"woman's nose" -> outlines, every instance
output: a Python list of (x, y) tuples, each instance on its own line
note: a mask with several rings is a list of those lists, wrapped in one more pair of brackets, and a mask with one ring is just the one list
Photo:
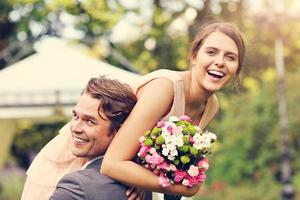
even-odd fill
[(224, 63), (224, 56), (220, 54), (221, 55), (219, 55), (215, 58), (214, 65), (218, 67), (223, 67)]

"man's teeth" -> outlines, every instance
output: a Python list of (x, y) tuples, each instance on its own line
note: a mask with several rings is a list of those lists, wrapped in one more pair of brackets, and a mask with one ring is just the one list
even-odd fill
[(76, 142), (83, 143), (88, 141), (77, 137), (73, 137), (74, 141)]
[(222, 78), (225, 74), (219, 71), (211, 70), (209, 70), (208, 73), (209, 74), (218, 78)]

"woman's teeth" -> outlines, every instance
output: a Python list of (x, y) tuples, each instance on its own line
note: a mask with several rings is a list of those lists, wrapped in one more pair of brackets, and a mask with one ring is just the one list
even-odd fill
[(208, 74), (212, 76), (220, 79), (225, 76), (225, 74), (219, 71), (212, 70), (208, 70)]

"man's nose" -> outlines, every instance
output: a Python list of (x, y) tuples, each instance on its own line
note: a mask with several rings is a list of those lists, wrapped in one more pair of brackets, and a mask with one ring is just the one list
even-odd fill
[(82, 121), (79, 119), (75, 120), (73, 120), (70, 127), (71, 127), (71, 131), (77, 133), (81, 133), (83, 129), (82, 125)]

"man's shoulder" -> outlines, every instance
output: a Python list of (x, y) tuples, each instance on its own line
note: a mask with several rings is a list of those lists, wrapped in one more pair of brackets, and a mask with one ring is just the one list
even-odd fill
[(104, 175), (100, 174), (100, 169), (85, 169), (81, 170), (68, 174), (68, 176), (73, 176), (82, 180), (82, 182), (88, 181), (89, 182), (99, 182), (103, 184), (113, 183), (117, 184), (121, 184), (113, 179)]
[(126, 186), (112, 179), (101, 174), (98, 170), (94, 169), (84, 169), (77, 171), (73, 172), (66, 175), (60, 180), (54, 193), (51, 199), (52, 200), (72, 199), (74, 197), (81, 199), (89, 198), (90, 199), (99, 199), (100, 196), (102, 200), (121, 199), (126, 200), (127, 198), (125, 193), (127, 188)]

